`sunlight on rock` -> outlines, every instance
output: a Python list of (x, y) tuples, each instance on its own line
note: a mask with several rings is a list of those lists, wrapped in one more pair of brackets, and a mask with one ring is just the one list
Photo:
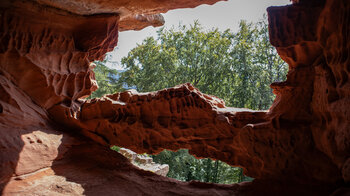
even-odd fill
[(159, 164), (155, 163), (151, 157), (147, 155), (140, 155), (128, 149), (124, 148), (120, 148), (118, 152), (127, 158), (128, 158), (131, 163), (137, 167), (144, 170), (153, 172), (154, 173), (162, 176), (166, 176), (169, 171), (169, 166), (166, 164)]

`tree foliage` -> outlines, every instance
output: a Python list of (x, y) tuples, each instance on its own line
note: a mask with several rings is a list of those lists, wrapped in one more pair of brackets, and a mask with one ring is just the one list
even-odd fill
[(98, 97), (101, 97), (106, 94), (112, 94), (116, 92), (117, 90), (121, 90), (122, 89), (120, 85), (120, 83), (118, 83), (118, 71), (114, 69), (110, 68), (106, 66), (105, 65), (108, 59), (107, 57), (104, 61), (96, 61), (94, 62), (96, 66), (94, 69), (95, 74), (95, 78), (98, 83), (98, 89), (92, 93), (89, 97), (90, 99)]
[(156, 163), (167, 164), (169, 165), (169, 172), (167, 176), (173, 178), (183, 181), (188, 181), (195, 180), (205, 182), (210, 182), (224, 184), (230, 184), (245, 181), (249, 181), (253, 179), (243, 176), (242, 169), (238, 167), (232, 167), (225, 163), (218, 160), (214, 161), (210, 159), (197, 159), (193, 156), (188, 153), (188, 150), (184, 149), (181, 149), (175, 152), (165, 150), (157, 155), (152, 155), (153, 159)]
[(268, 38), (268, 29), (265, 20), (263, 20), (255, 25), (241, 20), (238, 33), (233, 33), (229, 30), (221, 32), (217, 29), (208, 31), (204, 31), (201, 26), (197, 21), (188, 28), (187, 26), (179, 26), (178, 29), (172, 28), (168, 30), (164, 28), (158, 31), (158, 38), (148, 37), (142, 43), (130, 51), (127, 57), (122, 58), (122, 63), (126, 71), (122, 73), (118, 82), (125, 86), (131, 86), (142, 92), (154, 91), (188, 82), (192, 84), (204, 93), (215, 95), (225, 100), (227, 106), (240, 107), (255, 109), (268, 109), (272, 102), (274, 97), (269, 86), (272, 82), (284, 80), (287, 69), (286, 65), (278, 56), (275, 49), (270, 44)]

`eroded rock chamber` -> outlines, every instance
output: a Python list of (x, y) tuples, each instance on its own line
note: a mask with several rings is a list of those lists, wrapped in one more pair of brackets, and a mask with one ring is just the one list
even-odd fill
[[(0, 187), (4, 195), (98, 195), (191, 195), (310, 195), (349, 194), (350, 168), (350, 84), (349, 80), (350, 66), (349, 58), (350, 48), (350, 2), (345, 0), (314, 1), (310, 0), (299, 1), (289, 6), (268, 8), (271, 43), (277, 48), (279, 54), (289, 65), (287, 81), (271, 85), (277, 97), (269, 111), (256, 111), (226, 107), (222, 100), (213, 96), (203, 94), (189, 83), (156, 92), (140, 93), (129, 91), (106, 96), (100, 99), (84, 100), (97, 87), (90, 62), (102, 58), (105, 53), (112, 50), (117, 44), (118, 31), (140, 29), (150, 25), (159, 26), (165, 22), (159, 13), (181, 7), (193, 7), (205, 3), (212, 4), (217, 0), (195, 1), (160, 1), (153, 0), (142, 1), (125, 0), (121, 1), (65, 0), (8, 1), (0, 1), (0, 96)], [(221, 185), (193, 182), (188, 183), (180, 182), (137, 169), (123, 157), (108, 149), (112, 145), (119, 145), (140, 153), (157, 153), (164, 149), (187, 148), (196, 157), (208, 157), (221, 160), (232, 165), (243, 167), (246, 174), (255, 178), (253, 182), (230, 185)]]

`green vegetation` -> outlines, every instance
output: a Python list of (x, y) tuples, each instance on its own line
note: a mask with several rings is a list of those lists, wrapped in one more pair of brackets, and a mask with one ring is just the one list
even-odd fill
[(89, 99), (100, 97), (101, 97), (106, 94), (112, 94), (119, 90), (122, 90), (117, 80), (118, 76), (118, 71), (114, 69), (108, 68), (110, 67), (105, 66), (107, 59), (103, 60), (105, 61), (96, 61), (94, 62), (96, 66), (94, 69), (95, 74), (95, 78), (98, 83), (99, 88), (89, 96)]
[[(234, 33), (228, 30), (222, 32), (216, 29), (205, 31), (197, 21), (189, 27), (180, 25), (177, 29), (173, 28), (168, 29), (159, 29), (157, 38), (149, 37), (129, 52), (128, 56), (121, 60), (126, 71), (119, 73), (117, 81), (109, 79), (103, 71), (108, 68), (101, 68), (94, 71), (98, 72), (102, 69), (103, 74), (97, 73), (96, 77), (102, 90), (91, 97), (98, 96), (102, 93), (109, 93), (126, 89), (131, 86), (140, 92), (153, 91), (189, 82), (206, 94), (212, 94), (224, 99), (227, 106), (255, 109), (268, 109), (272, 103), (274, 96), (269, 86), (272, 82), (285, 80), (287, 70), (287, 66), (279, 57), (275, 49), (270, 44), (268, 38), (268, 29), (265, 17), (261, 22), (254, 24), (241, 21), (238, 32)], [(208, 159), (197, 160), (193, 156), (189, 155), (187, 150), (180, 150), (176, 152), (164, 151), (158, 155), (153, 156), (154, 162), (170, 164), (170, 171), (168, 176), (182, 181), (197, 180), (206, 182), (225, 183), (239, 182), (252, 179), (244, 176), (241, 168), (232, 167), (220, 161), (215, 161)], [(108, 83), (101, 83), (100, 80)]]
[(111, 149), (115, 151), (119, 152), (120, 148), (121, 147), (116, 146), (112, 146)]
[(170, 169), (167, 175), (168, 177), (176, 179), (183, 181), (187, 181), (196, 180), (204, 182), (210, 182), (224, 184), (230, 184), (245, 181), (250, 181), (253, 179), (243, 175), (242, 169), (238, 167), (232, 167), (225, 163), (218, 160), (214, 161), (208, 158), (206, 159), (197, 159), (193, 156), (189, 154), (187, 149), (181, 149), (176, 152), (165, 150), (157, 155), (152, 155), (153, 160), (157, 163), (168, 164)]

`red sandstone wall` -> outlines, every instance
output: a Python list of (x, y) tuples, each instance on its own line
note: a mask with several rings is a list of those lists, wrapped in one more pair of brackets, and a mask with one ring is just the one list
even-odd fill
[[(305, 0), (290, 6), (269, 8), (270, 39), (280, 55), (290, 65), (287, 81), (271, 85), (277, 98), (268, 112), (224, 107), (223, 101), (215, 97), (203, 94), (189, 84), (150, 93), (125, 92), (113, 94), (100, 99), (81, 100), (97, 88), (89, 62), (101, 58), (117, 44), (118, 26), (123, 30), (138, 29), (150, 24), (161, 25), (162, 18), (151, 15), (178, 7), (192, 7), (202, 3), (212, 3), (216, 1), (185, 1), (181, 4), (170, 1), (158, 2), (151, 0), (141, 3), (137, 1), (102, 1), (97, 4), (93, 0), (77, 1), (58, 1), (40, 0), (36, 2), (12, 1), (0, 1), (0, 135), (0, 184), (3, 194), (106, 194), (125, 195), (129, 194), (164, 195), (231, 195), (235, 194), (246, 195), (266, 194), (287, 195), (305, 194), (326, 195), (350, 182), (350, 130), (349, 67), (350, 3), (345, 0), (311, 1)], [(112, 144), (129, 148), (137, 152), (157, 153), (164, 149), (188, 148), (196, 157), (209, 157), (243, 167), (247, 175), (257, 178), (254, 182), (228, 186), (199, 183), (182, 183), (136, 169), (120, 156), (107, 148)], [(151, 14), (139, 24), (133, 18), (140, 14)], [(336, 193), (345, 193), (349, 190), (339, 188)]]

